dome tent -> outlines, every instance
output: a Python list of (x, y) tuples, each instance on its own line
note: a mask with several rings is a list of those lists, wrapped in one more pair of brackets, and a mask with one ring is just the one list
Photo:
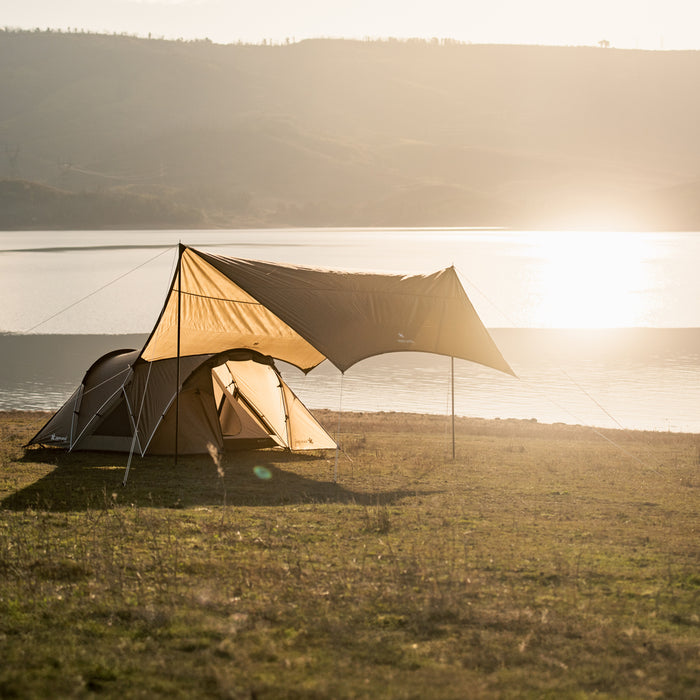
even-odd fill
[[(178, 451), (182, 454), (206, 453), (212, 445), (220, 450), (278, 447), (294, 450), (335, 449), (336, 444), (282, 379), (271, 359), (251, 350), (232, 350), (213, 355), (202, 355), (180, 358), (181, 389), (177, 398), (179, 418)], [(140, 359), (138, 350), (117, 350), (103, 356), (88, 369), (79, 388), (28, 444), (58, 445), (73, 450), (98, 450), (128, 452), (133, 448), (141, 454), (173, 454), (175, 426), (177, 360), (172, 358), (150, 362)]]

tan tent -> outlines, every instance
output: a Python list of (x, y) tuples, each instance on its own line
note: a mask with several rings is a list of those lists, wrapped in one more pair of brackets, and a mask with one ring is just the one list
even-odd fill
[[(280, 447), (292, 450), (335, 449), (335, 443), (281, 378), (271, 359), (248, 350), (235, 350), (213, 355), (199, 355), (182, 359), (180, 369), (182, 386), (178, 399), (179, 424), (178, 449), (180, 453), (206, 453), (211, 446), (220, 449), (245, 449), (265, 447)], [(71, 450), (135, 451), (141, 454), (172, 454), (174, 442), (177, 363), (175, 359), (147, 362), (139, 358), (139, 351), (113, 351), (99, 359), (87, 372), (79, 388), (28, 444), (60, 445)]]
[[(66, 445), (69, 449), (135, 449), (141, 453), (204, 452), (207, 443), (225, 446), (238, 428), (251, 445), (275, 444), (291, 449), (335, 446), (274, 370), (270, 357), (285, 361), (307, 372), (326, 359), (343, 372), (365, 357), (397, 351), (422, 351), (464, 359), (513, 374), (476, 313), (452, 267), (427, 275), (377, 274), (320, 269), (216, 256), (181, 245), (178, 265), (161, 314), (142, 351), (120, 351), (104, 356), (89, 370), (81, 387), (30, 443)], [(244, 363), (238, 353), (250, 351)]]
[(513, 374), (473, 308), (453, 267), (427, 275), (376, 274), (319, 269), (222, 257), (182, 246), (180, 262), (160, 318), (142, 352), (142, 358), (149, 361), (167, 358), (219, 352), (232, 348), (248, 348), (292, 364), (307, 372), (326, 358), (343, 372), (357, 362), (370, 356), (397, 351), (423, 351), (469, 360)]

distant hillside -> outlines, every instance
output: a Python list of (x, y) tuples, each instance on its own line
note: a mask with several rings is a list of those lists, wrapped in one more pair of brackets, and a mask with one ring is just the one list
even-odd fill
[(202, 212), (182, 206), (164, 197), (121, 192), (117, 190), (74, 193), (26, 181), (0, 179), (0, 219), (5, 229), (45, 229), (128, 228), (180, 228), (199, 227), (207, 221)]
[[(700, 52), (647, 52), (592, 48), (485, 46), (420, 42), (318, 40), (280, 46), (219, 45), (82, 34), (0, 31), (0, 176), (16, 184), (4, 183), (0, 227), (225, 226), (252, 225), (415, 225), (549, 227), (608, 226), (700, 230)], [(114, 201), (130, 202), (130, 206), (110, 210)], [(62, 218), (58, 213), (65, 204), (73, 213)], [(28, 181), (53, 189), (26, 187)], [(8, 191), (14, 191), (12, 206), (7, 206)]]

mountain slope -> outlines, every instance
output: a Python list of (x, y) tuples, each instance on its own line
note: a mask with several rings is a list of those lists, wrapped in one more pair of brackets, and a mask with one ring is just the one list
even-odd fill
[(232, 226), (243, 221), (305, 224), (559, 226), (603, 225), (650, 226), (681, 225), (700, 229), (692, 183), (700, 179), (700, 91), (700, 54), (696, 52), (644, 52), (583, 48), (447, 45), (422, 42), (317, 40), (282, 46), (226, 46), (96, 35), (0, 31), (0, 177), (36, 181), (67, 191), (92, 193), (115, 189), (182, 202), (202, 211), (202, 221)]

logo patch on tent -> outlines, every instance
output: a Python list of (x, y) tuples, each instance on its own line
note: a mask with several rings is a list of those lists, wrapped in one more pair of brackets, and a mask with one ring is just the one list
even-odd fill
[(414, 344), (415, 341), (411, 339), (405, 337), (403, 333), (399, 332), (398, 335), (397, 342), (400, 344), (410, 345)]
[(65, 442), (69, 441), (67, 436), (63, 436), (57, 435), (53, 432), (50, 437), (51, 442)]

